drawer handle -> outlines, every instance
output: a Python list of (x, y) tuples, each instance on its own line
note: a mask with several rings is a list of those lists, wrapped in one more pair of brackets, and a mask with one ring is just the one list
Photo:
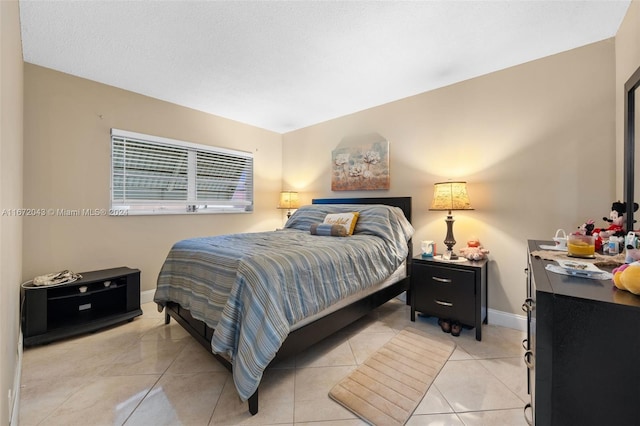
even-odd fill
[(534, 364), (533, 359), (534, 359), (533, 352), (532, 350), (527, 350), (524, 354), (524, 361), (527, 367), (527, 368), (532, 369), (534, 368)]
[(532, 311), (534, 303), (534, 299), (530, 298), (526, 298), (525, 301), (522, 306), (522, 310), (526, 313)]
[(522, 340), (522, 345), (524, 350), (525, 348), (525, 351), (529, 349), (528, 346), (528, 338), (527, 340), (526, 338)]
[(527, 403), (524, 407), (524, 416), (526, 423), (530, 426), (532, 426), (533, 425), (532, 416), (530, 417), (527, 416), (527, 410), (529, 409), (533, 415), (533, 412), (531, 403)]
[(432, 276), (432, 279), (439, 282), (447, 283), (451, 283), (452, 281), (451, 279), (443, 278)]
[(453, 303), (442, 301), (435, 299), (433, 300), (438, 304), (443, 306), (452, 307), (453, 305)]

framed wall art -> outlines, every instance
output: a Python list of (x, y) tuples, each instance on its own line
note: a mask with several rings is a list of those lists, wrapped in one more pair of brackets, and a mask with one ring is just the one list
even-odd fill
[(389, 159), (389, 142), (378, 134), (374, 134), (343, 140), (339, 146), (332, 153), (332, 166), (331, 191), (376, 190), (388, 190), (390, 186)]

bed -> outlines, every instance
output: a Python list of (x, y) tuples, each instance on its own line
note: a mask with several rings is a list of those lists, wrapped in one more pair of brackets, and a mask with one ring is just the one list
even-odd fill
[[(304, 206), (296, 211), (287, 222), (284, 229), (271, 232), (196, 238), (177, 242), (168, 255), (159, 275), (154, 301), (164, 310), (166, 325), (172, 317), (232, 372), (239, 396), (248, 401), (250, 414), (258, 413), (258, 386), (264, 370), (270, 364), (298, 353), (353, 322), (387, 301), (409, 290), (409, 275), (412, 252), (411, 197), (383, 197), (379, 198), (356, 198), (314, 199), (311, 206)], [(329, 214), (341, 215), (354, 211), (359, 211), (353, 235), (345, 238), (323, 235), (327, 225), (317, 225)], [(316, 226), (320, 235), (311, 235), (310, 228)]]

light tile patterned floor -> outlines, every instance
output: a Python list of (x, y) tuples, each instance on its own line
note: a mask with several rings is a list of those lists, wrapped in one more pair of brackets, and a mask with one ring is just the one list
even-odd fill
[(328, 397), (330, 388), (402, 329), (411, 326), (443, 339), (453, 339), (457, 347), (407, 425), (524, 425), (523, 408), (527, 398), (526, 369), (523, 361), (522, 332), (490, 325), (483, 326), (483, 342), (476, 342), (474, 331), (464, 329), (458, 338), (441, 332), (435, 318), (418, 317), (414, 324), (409, 319), (409, 307), (394, 299), (364, 318), (298, 356), (267, 370), (261, 384), (259, 413), (251, 417), (246, 404), (239, 401), (230, 374), (174, 321), (167, 325), (153, 303), (143, 304), (144, 315), (130, 322), (91, 334), (24, 350), (20, 411), (20, 425), (234, 425), (238, 424), (271, 425), (353, 426), (366, 424)]

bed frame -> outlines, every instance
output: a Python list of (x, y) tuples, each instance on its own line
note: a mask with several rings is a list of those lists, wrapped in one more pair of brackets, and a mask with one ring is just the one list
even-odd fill
[[(410, 299), (409, 290), (409, 283), (410, 265), (412, 257), (412, 242), (408, 242), (409, 251), (406, 264), (407, 269), (406, 278), (365, 297), (291, 332), (283, 343), (271, 364), (299, 353), (362, 317), (374, 309), (397, 296), (403, 292), (407, 291), (407, 304)], [(169, 323), (172, 317), (195, 338), (207, 351), (211, 351), (211, 341), (214, 330), (201, 321), (193, 318), (188, 310), (183, 308), (175, 302), (167, 302), (165, 309), (165, 324)], [(400, 207), (403, 211), (407, 219), (411, 222), (411, 197), (381, 197), (379, 198), (350, 198), (316, 199), (312, 200), (312, 204), (382, 204)], [(258, 411), (258, 389), (248, 400), (250, 414), (255, 415)], [(217, 354), (213, 354), (223, 365), (231, 371), (233, 366), (227, 359)]]

